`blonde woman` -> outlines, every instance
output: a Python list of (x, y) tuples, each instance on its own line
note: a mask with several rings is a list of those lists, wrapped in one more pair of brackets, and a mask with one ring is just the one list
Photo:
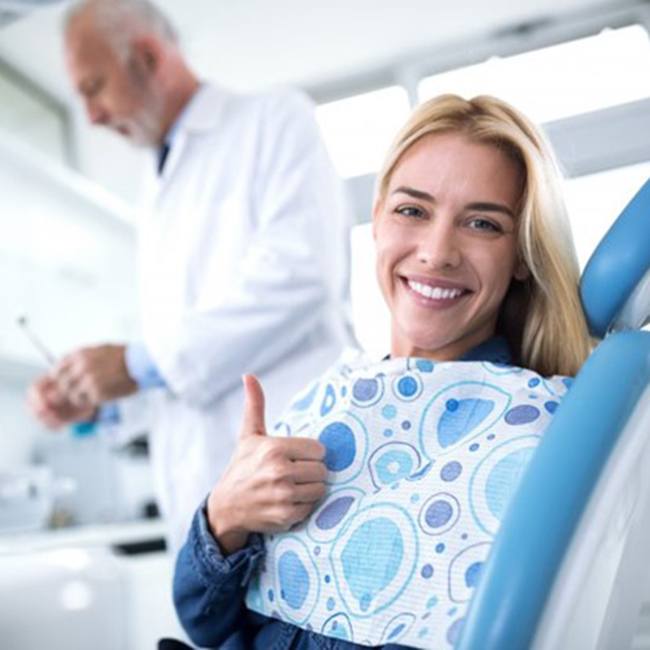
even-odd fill
[(188, 539), (179, 556), (175, 578), (175, 602), (180, 619), (195, 644), (226, 648), (313, 648), (398, 647), (451, 648), (458, 639), (465, 610), (508, 499), (521, 472), (566, 389), (566, 377), (575, 374), (589, 353), (589, 339), (578, 296), (578, 269), (553, 156), (537, 128), (511, 106), (485, 95), (469, 101), (447, 94), (420, 105), (394, 141), (378, 179), (373, 215), (378, 280), (391, 315), (391, 349), (380, 363), (353, 352), (299, 396), (272, 430), (265, 427), (263, 390), (253, 376), (245, 376), (246, 401), (239, 445), (225, 474), (198, 511)]

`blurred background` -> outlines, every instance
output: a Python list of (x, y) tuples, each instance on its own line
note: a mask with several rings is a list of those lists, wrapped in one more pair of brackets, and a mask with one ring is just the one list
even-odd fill
[[(110, 133), (90, 127), (66, 77), (60, 31), (66, 1), (0, 0), (0, 421), (0, 634), (12, 640), (2, 648), (96, 648), (148, 648), (164, 633), (178, 633), (169, 601), (170, 568), (163, 552), (163, 526), (157, 515), (147, 454), (146, 431), (126, 442), (95, 435), (52, 434), (42, 430), (25, 409), (25, 387), (47, 367), (15, 322), (26, 315), (31, 326), (57, 357), (80, 344), (131, 339), (137, 334), (133, 221), (146, 157)], [(581, 267), (626, 202), (650, 174), (650, 2), (643, 0), (522, 0), (516, 4), (508, 0), (406, 0), (400, 4), (379, 0), (280, 1), (158, 0), (179, 28), (187, 57), (200, 75), (234, 89), (248, 92), (279, 84), (299, 86), (313, 98), (320, 127), (338, 172), (344, 178), (358, 227), (353, 231), (353, 306), (358, 336), (371, 351), (382, 351), (387, 331), (380, 326), (382, 309), (375, 287), (368, 225), (375, 172), (392, 137), (415, 104), (446, 91), (463, 95), (492, 94), (509, 101), (545, 127), (566, 177), (565, 192)]]

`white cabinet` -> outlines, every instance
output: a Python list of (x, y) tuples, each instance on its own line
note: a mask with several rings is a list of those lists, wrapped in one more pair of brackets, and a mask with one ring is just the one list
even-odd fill
[(163, 637), (183, 638), (183, 633), (176, 619), (171, 597), (172, 560), (163, 550), (126, 555), (116, 550), (119, 545), (135, 545), (159, 540), (165, 531), (162, 522), (143, 522), (113, 526), (99, 526), (27, 535), (0, 537), (0, 613), (1, 647), (13, 650), (139, 650), (156, 647), (157, 640)]
[(106, 549), (67, 548), (0, 557), (0, 571), (2, 578), (0, 589), (0, 625), (3, 647), (19, 650), (38, 650), (46, 648), (53, 650), (92, 648), (96, 650), (116, 650), (127, 647), (125, 591), (118, 564)]

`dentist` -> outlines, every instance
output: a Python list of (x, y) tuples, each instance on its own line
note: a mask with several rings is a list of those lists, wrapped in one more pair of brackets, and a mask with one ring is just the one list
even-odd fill
[[(84, 0), (68, 10), (65, 27), (65, 50), (70, 77), (85, 106), (89, 120), (153, 151), (148, 207), (138, 222), (140, 296), (142, 340), (124, 344), (103, 345), (75, 350), (62, 359), (51, 373), (37, 380), (28, 393), (34, 415), (51, 428), (96, 416), (102, 405), (144, 391), (153, 405), (151, 452), (160, 505), (171, 526), (171, 544), (176, 548), (186, 534), (194, 508), (220, 476), (234, 448), (243, 399), (240, 375), (253, 371), (263, 379), (270, 403), (280, 409), (291, 395), (334, 360), (347, 340), (347, 227), (341, 190), (321, 141), (308, 100), (296, 92), (272, 92), (250, 96), (234, 94), (212, 84), (199, 81), (182, 56), (174, 29), (166, 18), (149, 0)], [(116, 402), (124, 420), (129, 411)]]

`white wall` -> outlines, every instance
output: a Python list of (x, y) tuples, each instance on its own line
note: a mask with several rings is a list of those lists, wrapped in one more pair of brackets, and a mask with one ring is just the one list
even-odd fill
[(44, 432), (32, 420), (25, 408), (24, 391), (31, 380), (46, 369), (45, 363), (15, 323), (18, 315), (27, 315), (32, 327), (57, 357), (81, 344), (124, 340), (136, 334), (134, 263), (134, 238), (131, 226), (123, 220), (129, 213), (116, 200), (87, 181), (39, 156), (20, 143), (2, 137), (0, 141), (0, 174), (3, 190), (0, 195), (0, 294), (3, 298), (0, 304), (0, 468), (29, 461), (33, 440)]
[(42, 429), (29, 415), (25, 406), (25, 392), (28, 381), (26, 377), (20, 378), (9, 378), (5, 376), (0, 381), (0, 471), (14, 469), (19, 465), (25, 464), (30, 458), (33, 446), (40, 436), (46, 435)]

